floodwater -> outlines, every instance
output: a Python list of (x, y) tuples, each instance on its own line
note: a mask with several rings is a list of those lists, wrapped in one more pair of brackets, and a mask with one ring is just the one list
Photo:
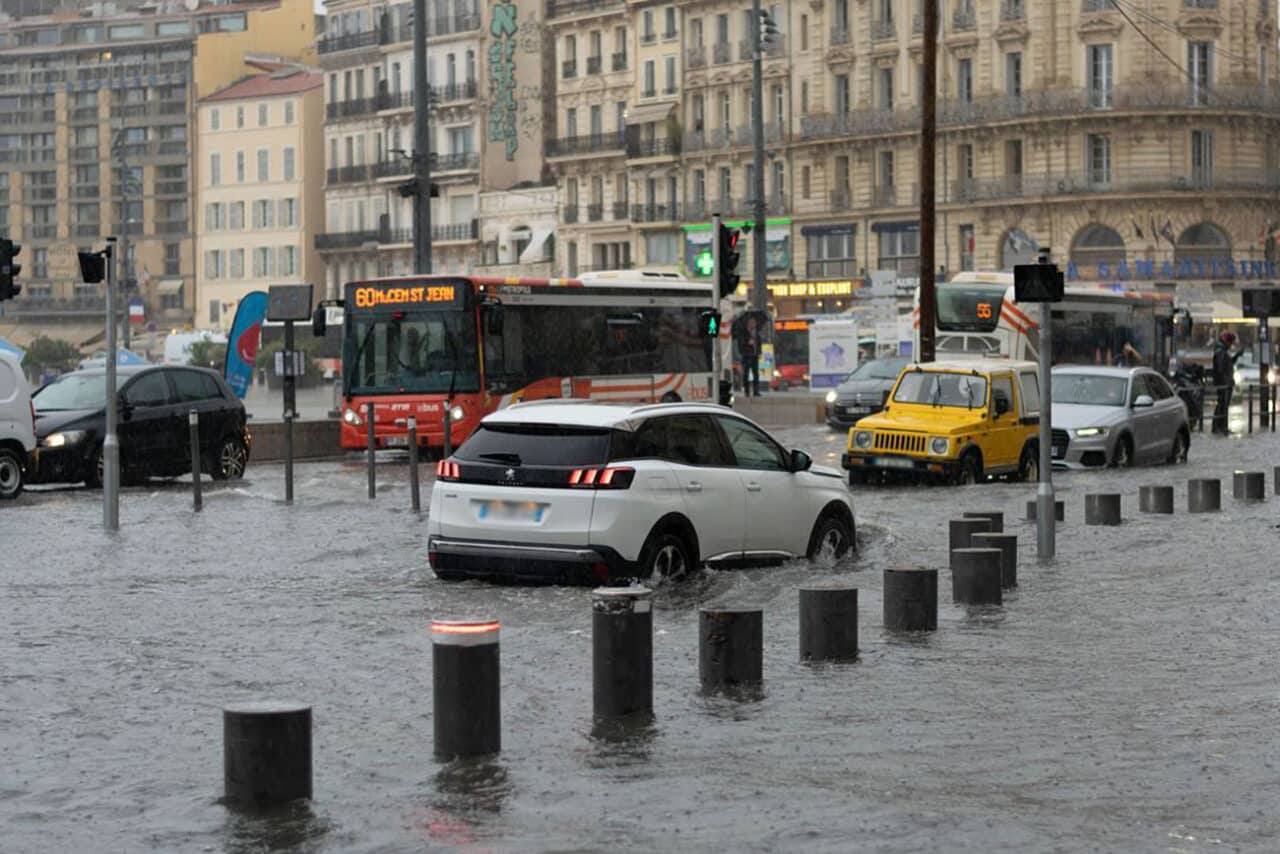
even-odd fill
[[(1280, 849), (1280, 699), (1274, 668), (1280, 644), (1277, 499), (1246, 506), (1231, 499), (1231, 470), (1280, 464), (1280, 440), (1270, 435), (1235, 439), (1194, 438), (1190, 465), (1057, 476), (1067, 515), (1052, 568), (1035, 565), (1034, 526), (1020, 521), (1034, 486), (990, 484), (964, 488), (860, 488), (857, 497), (860, 556), (838, 569), (797, 563), (770, 570), (711, 573), (657, 591), (654, 624), (656, 722), (620, 741), (592, 736), (589, 590), (441, 583), (424, 567), (425, 523), (410, 512), (403, 462), (383, 462), (379, 497), (370, 503), (359, 462), (299, 465), (295, 506), (284, 506), (281, 467), (253, 467), (241, 485), (206, 488), (206, 509), (196, 515), (180, 482), (125, 490), (118, 536), (103, 534), (98, 493), (74, 489), (30, 493), (0, 511), (0, 845), (3, 852), (140, 851), (884, 851), (1272, 851)], [(503, 752), (489, 762), (441, 764), (432, 758), (430, 618), (487, 616), (502, 620)], [(266, 698), (314, 704), (315, 796), (311, 804), (263, 815), (235, 814), (221, 805), (221, 707), (232, 702)], [(977, 508), (1001, 510), (1020, 543), (1019, 587), (1000, 608), (970, 609), (950, 604), (946, 520)], [(765, 613), (765, 681), (761, 695), (748, 699), (701, 695), (697, 686), (697, 609), (710, 604), (760, 605)], [(860, 587), (862, 660), (838, 667), (797, 664), (797, 587), (834, 578)], [(881, 569), (906, 563), (941, 567), (939, 630), (924, 636), (890, 636), (881, 628)], [(1082, 525), (1086, 491), (1122, 491), (1125, 523), (1109, 530)], [(1187, 516), (1185, 480), (1199, 475), (1224, 478), (1223, 513)], [(1138, 485), (1175, 484), (1177, 516), (1139, 516)], [(842, 439), (818, 427), (779, 432), (831, 463)]]

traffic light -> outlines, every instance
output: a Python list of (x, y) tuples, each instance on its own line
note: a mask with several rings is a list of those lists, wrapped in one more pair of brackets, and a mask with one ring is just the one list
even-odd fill
[(21, 293), (21, 286), (16, 280), (22, 269), (20, 264), (16, 263), (16, 259), (21, 250), (21, 245), (4, 237), (0, 242), (0, 301), (13, 299)]
[(777, 24), (767, 10), (762, 9), (760, 14), (759, 29), (759, 41), (762, 48), (769, 48), (778, 43), (781, 37), (781, 31)]
[(703, 310), (700, 314), (700, 326), (702, 336), (706, 338), (716, 338), (720, 335), (721, 320), (722, 320), (720, 312), (715, 310)]
[(736, 291), (740, 278), (737, 269), (740, 259), (740, 255), (737, 248), (741, 238), (741, 231), (736, 228), (721, 226), (717, 239), (719, 246), (719, 257), (720, 267), (715, 272), (717, 280), (718, 299), (724, 299)]

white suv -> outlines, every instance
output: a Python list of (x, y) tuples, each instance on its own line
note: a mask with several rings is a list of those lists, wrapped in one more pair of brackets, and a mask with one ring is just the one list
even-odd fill
[(677, 577), (697, 567), (773, 563), (796, 557), (827, 554), (839, 559), (856, 546), (852, 498), (840, 471), (813, 466), (808, 453), (786, 450), (753, 422), (722, 406), (680, 403), (624, 406), (565, 400), (520, 404), (490, 414), (452, 457), (439, 462), (428, 522), (429, 562), (438, 577), (600, 582), (626, 578)]
[(29, 386), (17, 356), (7, 351), (0, 351), (0, 499), (13, 499), (22, 492), (25, 475), (36, 446), (34, 419)]

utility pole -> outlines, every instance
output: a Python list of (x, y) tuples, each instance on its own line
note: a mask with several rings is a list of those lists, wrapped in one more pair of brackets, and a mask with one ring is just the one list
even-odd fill
[(935, 358), (936, 324), (935, 255), (935, 216), (936, 100), (936, 64), (938, 17), (938, 3), (934, 0), (923, 0), (923, 53), (922, 132), (919, 169), (920, 175), (919, 318), (920, 353), (916, 354), (919, 362), (932, 362)]
[(117, 405), (118, 401), (116, 361), (116, 285), (118, 278), (119, 255), (115, 237), (108, 237), (106, 252), (106, 343), (108, 354), (105, 365), (106, 377), (105, 435), (102, 451), (102, 467), (101, 479), (103, 494), (104, 529), (110, 533), (119, 530), (119, 489), (120, 485), (119, 444), (117, 432)]
[(414, 204), (413, 214), (414, 270), (416, 274), (429, 274), (432, 269), (430, 190), (431, 183), (429, 101), (426, 55), (426, 43), (428, 28), (426, 0), (414, 0), (413, 8), (414, 24), (414, 108), (415, 116), (413, 165), (414, 169)]
[[(122, 201), (122, 225), (119, 240), (120, 263), (121, 275), (119, 279), (119, 291), (127, 307), (129, 299), (129, 221), (129, 191), (132, 181), (127, 168), (124, 133), (122, 128), (114, 139), (114, 146), (117, 157), (120, 180), (120, 190)], [(122, 332), (122, 346), (126, 349), (130, 349), (131, 343), (130, 319), (126, 308)], [(110, 323), (116, 322), (113, 314)]]
[(753, 185), (752, 190), (754, 197), (753, 218), (753, 270), (752, 307), (760, 312), (766, 309), (766, 235), (764, 186), (764, 163), (765, 159), (764, 140), (762, 67), (762, 9), (761, 0), (752, 0), (753, 20), (752, 106), (751, 117), (754, 147)]

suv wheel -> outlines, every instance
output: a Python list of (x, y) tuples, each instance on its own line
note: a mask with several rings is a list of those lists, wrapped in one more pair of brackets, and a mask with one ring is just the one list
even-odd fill
[(966, 454), (961, 458), (955, 481), (959, 485), (972, 485), (977, 483), (981, 475), (979, 462), (975, 454), (971, 452)]
[(1187, 462), (1189, 446), (1189, 437), (1183, 430), (1179, 430), (1175, 437), (1173, 448), (1169, 458), (1168, 462), (1172, 464), (1184, 464)]
[(650, 536), (642, 550), (636, 574), (641, 578), (664, 579), (679, 579), (691, 571), (693, 562), (689, 548), (683, 538), (670, 531), (660, 531)]
[(1111, 463), (1111, 466), (1115, 468), (1128, 468), (1132, 466), (1133, 462), (1133, 452), (1132, 439), (1127, 435), (1122, 435), (1118, 440)]
[(1028, 444), (1023, 450), (1018, 469), (1018, 481), (1023, 482), (1039, 482), (1039, 456), (1037, 447)]
[(13, 499), (19, 496), (23, 489), (23, 466), (19, 453), (11, 448), (0, 448), (0, 499)]
[(209, 471), (212, 478), (216, 480), (237, 479), (242, 478), (247, 464), (247, 450), (242, 440), (237, 437), (230, 436), (223, 439), (218, 448), (217, 454)]
[(828, 515), (818, 519), (811, 537), (808, 556), (810, 560), (837, 562), (844, 558), (854, 549), (853, 534), (846, 522), (836, 515)]

